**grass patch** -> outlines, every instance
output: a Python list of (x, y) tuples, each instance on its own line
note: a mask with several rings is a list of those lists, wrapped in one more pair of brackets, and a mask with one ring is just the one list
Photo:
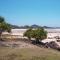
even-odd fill
[(42, 48), (25, 48), (19, 49), (21, 48), (16, 48), (4, 47), (0, 47), (0, 60), (60, 60), (60, 52), (55, 50)]

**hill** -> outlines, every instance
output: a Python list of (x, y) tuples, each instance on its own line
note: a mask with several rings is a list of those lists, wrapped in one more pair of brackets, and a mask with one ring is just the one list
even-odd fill
[[(17, 47), (1, 47), (0, 45), (0, 60), (60, 60), (60, 52), (55, 50), (53, 50), (49, 48), (47, 49), (48, 48), (35, 47), (34, 48), (32, 47), (33, 48), (29, 47), (31, 48), (27, 47), (27, 43), (25, 47), (23, 46), (23, 42), (22, 44), (23, 48)], [(21, 42), (20, 41), (20, 43), (21, 43)], [(29, 45), (28, 44), (28, 46), (29, 46)], [(33, 46), (33, 45), (32, 44), (32, 46)], [(34, 44), (34, 46), (35, 46), (35, 45)]]
[(44, 26), (40, 26), (35, 24), (30, 26), (28, 25), (22, 26), (14, 25), (10, 24), (11, 28), (16, 29), (14, 28), (18, 29), (22, 29), (33, 28), (41, 28), (42, 27), (48, 29), (60, 29), (60, 27), (52, 27)]

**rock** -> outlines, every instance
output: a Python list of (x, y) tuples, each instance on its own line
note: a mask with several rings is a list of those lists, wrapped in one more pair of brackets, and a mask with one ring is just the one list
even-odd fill
[(60, 46), (54, 41), (51, 41), (51, 42), (45, 44), (45, 45), (47, 48), (51, 48), (55, 49), (60, 50)]

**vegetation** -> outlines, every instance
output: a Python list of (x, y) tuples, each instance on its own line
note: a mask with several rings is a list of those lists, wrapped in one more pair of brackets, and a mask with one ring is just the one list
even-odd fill
[(37, 29), (33, 31), (32, 39), (33, 38), (35, 38), (37, 43), (40, 41), (38, 40), (42, 40), (47, 38), (47, 32), (42, 28), (38, 29)]
[(43, 48), (21, 48), (23, 49), (18, 48), (4, 47), (0, 47), (0, 60), (60, 60), (60, 52), (55, 50)]
[(29, 39), (34, 38), (36, 39), (36, 42), (39, 42), (39, 40), (42, 40), (47, 38), (47, 32), (42, 28), (38, 29), (33, 29), (35, 30), (31, 29), (28, 29), (24, 34), (24, 36), (28, 37)]
[(2, 32), (5, 31), (10, 32), (11, 30), (11, 28), (9, 24), (5, 22), (5, 19), (4, 18), (0, 16), (0, 40), (1, 38)]
[(31, 40), (32, 34), (32, 29), (31, 28), (27, 30), (24, 34), (24, 36), (27, 36), (29, 40)]

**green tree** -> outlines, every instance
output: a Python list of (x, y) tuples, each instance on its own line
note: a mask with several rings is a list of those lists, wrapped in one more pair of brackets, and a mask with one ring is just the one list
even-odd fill
[(24, 36), (28, 37), (29, 39), (34, 38), (35, 38), (35, 39), (38, 44), (39, 40), (42, 40), (47, 38), (47, 33), (43, 28), (40, 28), (36, 29), (28, 29), (24, 34)]
[(32, 30), (31, 28), (27, 30), (24, 34), (24, 36), (28, 37), (29, 40), (31, 40), (32, 34), (31, 36)]
[(32, 39), (33, 38), (35, 38), (37, 43), (38, 43), (40, 39), (40, 41), (47, 38), (47, 32), (42, 28), (38, 29), (37, 29), (33, 31)]
[(2, 32), (6, 31), (9, 32), (11, 31), (11, 28), (9, 24), (5, 22), (5, 19), (4, 18), (0, 16), (0, 40), (1, 38)]

